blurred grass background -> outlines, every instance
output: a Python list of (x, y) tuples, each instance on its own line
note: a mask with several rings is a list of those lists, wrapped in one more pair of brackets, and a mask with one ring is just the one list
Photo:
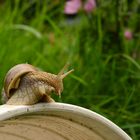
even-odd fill
[[(98, 0), (96, 9), (92, 14), (88, 15), (82, 11), (78, 12), (79, 22), (71, 25), (66, 24), (66, 18), (63, 12), (64, 6), (64, 1), (57, 0), (53, 1), (49, 0), (43, 0), (41, 1), (33, 0), (29, 4), (28, 0), (20, 1), (22, 0), (7, 0), (3, 1), (1, 0), (0, 3), (0, 88), (2, 89), (4, 77), (7, 71), (13, 66), (19, 63), (29, 63), (51, 73), (58, 73), (63, 66), (68, 62), (72, 65), (69, 67), (75, 69), (74, 73), (67, 77), (64, 81), (64, 90), (61, 101), (57, 96), (53, 95), (57, 102), (58, 101), (74, 104), (90, 109), (99, 113), (111, 120), (123, 129), (135, 140), (140, 139), (140, 83), (140, 1), (122, 0), (115, 1), (109, 0), (108, 1)], [(124, 33), (127, 28), (131, 29), (133, 33), (133, 37), (130, 41), (124, 37)]]

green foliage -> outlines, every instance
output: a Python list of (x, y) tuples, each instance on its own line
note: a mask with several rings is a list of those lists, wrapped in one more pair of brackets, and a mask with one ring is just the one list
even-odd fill
[[(17, 0), (11, 1), (7, 0), (0, 5), (0, 70), (0, 89), (2, 89), (4, 77), (7, 71), (13, 66), (19, 63), (29, 63), (49, 72), (56, 73), (68, 62), (70, 62), (71, 66), (76, 71), (64, 80), (64, 90), (61, 101), (63, 102), (70, 103), (85, 107), (97, 112), (112, 120), (115, 123), (125, 130), (132, 138), (136, 140), (140, 139), (140, 101), (139, 103), (140, 95), (139, 93), (140, 89), (140, 42), (139, 44), (140, 37), (139, 22), (140, 16), (138, 13), (140, 9), (140, 4), (138, 0), (133, 1), (127, 0), (109, 1), (98, 0), (98, 5), (96, 10), (90, 16), (81, 11), (78, 15), (80, 17), (79, 22), (72, 25), (67, 25), (65, 16), (63, 14), (63, 2), (57, 1), (53, 2), (44, 0), (42, 3), (34, 1), (30, 4), (28, 0), (23, 1)], [(126, 40), (123, 35), (124, 31), (127, 27), (132, 29), (134, 35), (132, 40)], [(56, 101), (60, 101), (55, 95)]]

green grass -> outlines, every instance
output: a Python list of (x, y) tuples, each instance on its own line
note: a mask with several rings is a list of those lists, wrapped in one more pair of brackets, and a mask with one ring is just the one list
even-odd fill
[[(30, 13), (28, 1), (23, 2), (21, 7), (19, 9), (19, 0), (15, 0), (15, 6), (11, 8), (12, 1), (7, 0), (2, 4), (0, 6), (0, 89), (2, 89), (4, 77), (7, 71), (13, 66), (19, 63), (29, 63), (38, 67), (45, 71), (56, 73), (68, 62), (71, 64), (70, 68), (74, 68), (75, 70), (73, 74), (72, 74), (64, 80), (64, 90), (61, 101), (57, 96), (53, 95), (56, 100), (81, 106), (90, 109), (99, 113), (111, 120), (123, 129), (135, 140), (140, 139), (140, 92), (140, 35), (139, 24), (140, 14), (139, 16), (140, 6), (138, 0), (128, 2), (127, 0), (119, 1), (115, 1), (107, 0), (109, 1), (98, 0), (98, 6), (95, 12), (88, 16), (81, 11), (79, 14), (80, 19), (80, 23), (70, 26), (62, 26), (62, 23), (66, 20), (62, 12), (63, 2), (57, 3), (57, 1), (53, 3), (48, 0), (48, 6), (45, 2), (40, 11), (38, 2), (34, 15), (29, 17)], [(123, 33), (126, 27), (131, 28), (134, 33), (133, 39), (129, 41), (123, 37)]]

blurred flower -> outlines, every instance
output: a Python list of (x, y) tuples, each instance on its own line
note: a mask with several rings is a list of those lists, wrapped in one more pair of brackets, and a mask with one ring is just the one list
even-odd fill
[(124, 35), (125, 39), (130, 40), (133, 38), (133, 35), (131, 30), (127, 29), (126, 29), (124, 33)]
[(68, 1), (67, 1), (65, 5), (64, 12), (66, 14), (72, 15), (73, 14), (77, 14), (79, 9), (81, 8), (81, 0), (70, 0)]
[(87, 0), (87, 1), (84, 6), (84, 10), (88, 13), (92, 12), (96, 7), (96, 0)]

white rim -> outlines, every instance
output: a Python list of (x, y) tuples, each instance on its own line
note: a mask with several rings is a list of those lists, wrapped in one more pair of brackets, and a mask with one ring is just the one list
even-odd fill
[[(92, 111), (78, 106), (62, 103), (40, 103), (38, 104), (37, 104), (29, 106), (22, 106), (4, 105), (0, 106), (0, 120), (6, 120), (13, 117), (25, 114), (40, 112), (46, 112), (46, 114), (51, 114), (49, 113), (56, 115), (67, 118), (69, 117), (73, 117), (74, 121), (76, 121), (80, 123), (84, 123), (85, 122), (80, 122), (80, 120), (78, 116), (89, 119), (90, 120), (89, 122), (91, 123), (87, 123), (88, 126), (91, 127), (92, 127), (92, 121), (97, 122), (104, 126), (105, 126), (106, 130), (109, 131), (113, 131), (110, 133), (113, 133), (118, 136), (125, 140), (132, 140), (122, 129), (112, 122), (106, 118)], [(61, 115), (65, 112), (65, 116)], [(85, 123), (84, 125), (86, 125), (86, 122)]]

